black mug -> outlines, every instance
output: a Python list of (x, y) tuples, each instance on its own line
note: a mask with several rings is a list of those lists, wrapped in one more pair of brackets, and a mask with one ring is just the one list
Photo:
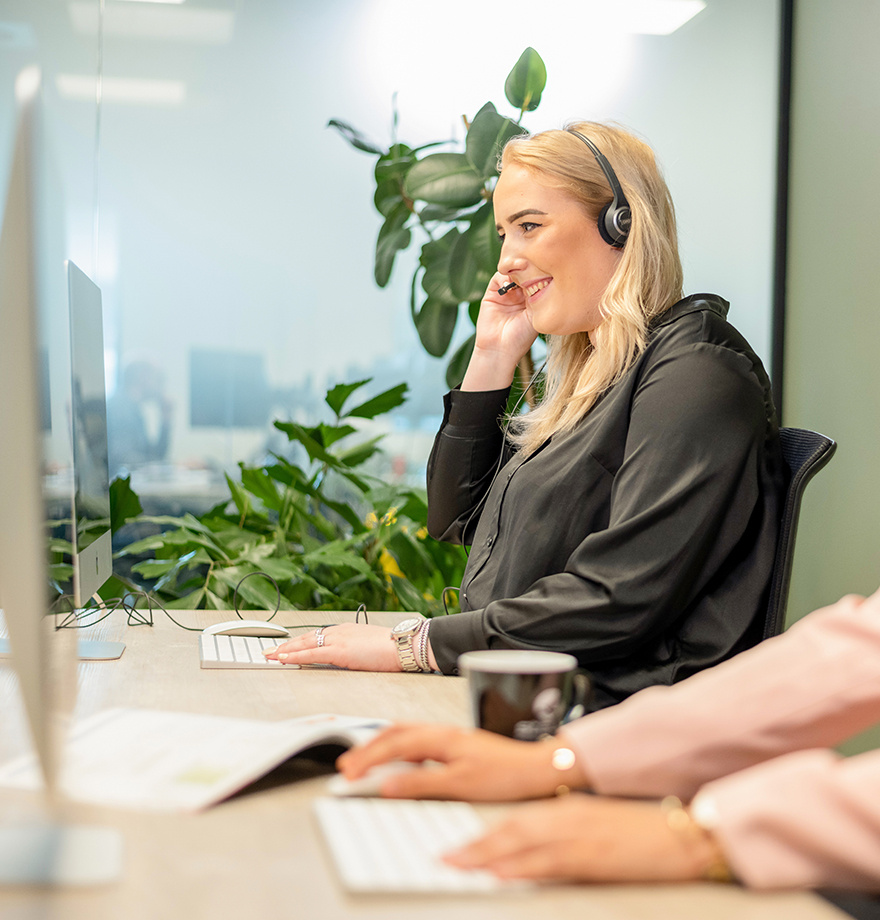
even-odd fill
[(500, 649), (466, 652), (458, 658), (459, 669), (468, 679), (474, 723), (476, 727), (521, 740), (533, 741), (554, 734), (563, 723), (584, 714), (591, 690), (591, 683), (587, 674), (579, 669), (577, 658), (571, 655), (549, 651)]

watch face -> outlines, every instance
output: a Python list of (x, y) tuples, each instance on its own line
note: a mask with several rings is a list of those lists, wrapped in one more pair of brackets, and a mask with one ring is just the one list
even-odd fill
[(399, 623), (392, 627), (392, 633), (395, 635), (404, 635), (417, 629), (422, 621), (417, 618), (410, 618)]

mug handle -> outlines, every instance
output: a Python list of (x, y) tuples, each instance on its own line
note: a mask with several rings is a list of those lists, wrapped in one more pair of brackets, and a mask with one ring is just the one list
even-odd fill
[(571, 701), (567, 712), (561, 721), (562, 725), (567, 724), (585, 715), (592, 691), (592, 682), (589, 674), (581, 668), (573, 674)]

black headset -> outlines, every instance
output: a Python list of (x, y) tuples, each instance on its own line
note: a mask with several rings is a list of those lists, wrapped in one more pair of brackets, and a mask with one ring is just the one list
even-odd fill
[(631, 209), (613, 169), (608, 161), (592, 141), (578, 132), (569, 129), (569, 132), (584, 142), (593, 154), (606, 177), (612, 190), (613, 197), (611, 202), (603, 208), (598, 219), (598, 229), (602, 239), (614, 248), (623, 248), (630, 231), (632, 220)]

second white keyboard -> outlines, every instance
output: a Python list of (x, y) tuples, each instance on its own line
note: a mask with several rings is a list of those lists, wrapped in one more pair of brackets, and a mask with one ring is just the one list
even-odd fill
[(317, 798), (314, 804), (316, 814), (341, 879), (348, 890), (360, 893), (466, 893), (498, 891), (520, 883), (503, 882), (489, 872), (460, 870), (441, 861), (440, 856), (480, 836), (486, 824), (473, 807), (467, 803), (367, 798)]

